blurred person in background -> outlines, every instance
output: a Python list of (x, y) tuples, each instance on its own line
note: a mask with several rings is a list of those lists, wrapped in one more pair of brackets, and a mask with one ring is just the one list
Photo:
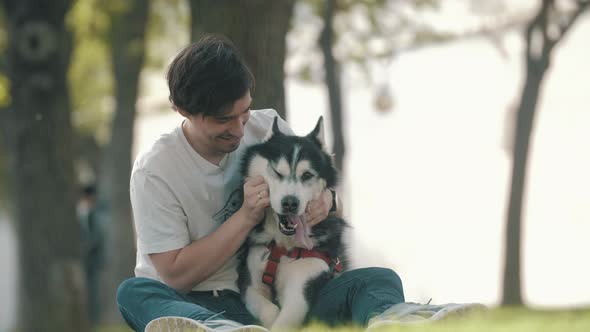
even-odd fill
[(97, 218), (96, 189), (95, 184), (88, 184), (81, 187), (80, 197), (77, 206), (77, 213), (80, 224), (82, 245), (83, 263), (86, 280), (89, 317), (91, 324), (96, 325), (98, 321), (100, 309), (99, 296), (99, 276), (104, 264), (104, 244), (105, 238), (103, 229), (99, 223), (99, 218)]

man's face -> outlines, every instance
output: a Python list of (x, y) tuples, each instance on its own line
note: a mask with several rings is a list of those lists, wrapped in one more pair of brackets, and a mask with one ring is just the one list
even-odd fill
[(213, 116), (205, 116), (201, 114), (189, 117), (189, 120), (194, 128), (193, 136), (194, 142), (204, 154), (204, 158), (221, 156), (234, 151), (238, 148), (244, 133), (244, 127), (249, 119), (251, 99), (249, 90), (245, 95), (236, 101), (226, 110), (222, 114)]

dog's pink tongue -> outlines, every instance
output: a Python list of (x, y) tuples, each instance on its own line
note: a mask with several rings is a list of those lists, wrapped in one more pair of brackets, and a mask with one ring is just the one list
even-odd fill
[(310, 232), (310, 227), (306, 223), (302, 217), (296, 216), (291, 216), (291, 222), (297, 225), (295, 237), (296, 241), (298, 247), (305, 248), (310, 251), (313, 247), (313, 244), (309, 236)]

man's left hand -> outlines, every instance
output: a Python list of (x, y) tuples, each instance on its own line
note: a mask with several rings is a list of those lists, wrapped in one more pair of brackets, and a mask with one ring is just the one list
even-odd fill
[(306, 208), (305, 219), (308, 226), (313, 226), (319, 223), (327, 218), (332, 207), (332, 203), (333, 199), (331, 190), (325, 189), (320, 195), (317, 199), (311, 200), (308, 204)]

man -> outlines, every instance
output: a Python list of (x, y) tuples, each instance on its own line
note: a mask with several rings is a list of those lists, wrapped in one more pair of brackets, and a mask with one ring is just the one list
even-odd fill
[[(136, 277), (122, 283), (118, 291), (117, 300), (121, 313), (129, 325), (137, 331), (183, 331), (184, 326), (202, 330), (227, 330), (252, 331), (265, 329), (251, 325), (256, 323), (241, 301), (236, 284), (237, 275), (235, 255), (250, 231), (261, 221), (265, 208), (269, 206), (268, 187), (261, 177), (247, 180), (241, 189), (238, 167), (241, 153), (246, 146), (261, 142), (277, 113), (272, 110), (250, 111), (250, 105), (254, 79), (244, 61), (235, 48), (226, 38), (207, 36), (179, 53), (170, 66), (167, 76), (172, 107), (186, 119), (172, 132), (161, 137), (152, 148), (136, 160), (131, 177), (130, 189), (137, 239)], [(366, 326), (370, 322), (389, 321), (389, 312), (404, 301), (401, 279), (391, 270), (382, 268), (349, 270), (328, 283), (322, 290), (310, 313), (311, 318), (331, 325), (350, 322)], [(306, 219), (315, 224), (326, 218), (333, 204), (332, 193), (327, 190), (319, 199), (309, 204)], [(283, 132), (291, 132), (283, 120), (279, 124)]]

